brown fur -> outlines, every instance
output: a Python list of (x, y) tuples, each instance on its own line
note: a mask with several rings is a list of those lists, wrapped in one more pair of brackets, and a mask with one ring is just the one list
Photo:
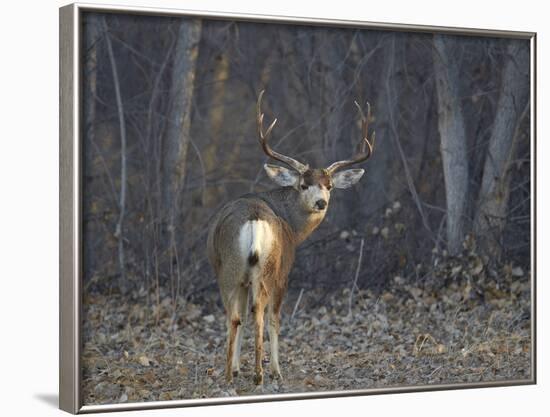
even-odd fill
[(326, 170), (320, 169), (310, 169), (302, 175), (303, 182), (309, 186), (319, 184), (329, 188), (332, 187), (332, 180), (330, 174)]
[[(248, 306), (249, 289), (252, 289), (252, 309), (255, 331), (255, 384), (263, 383), (263, 370), (262, 366), (264, 319), (265, 310), (268, 306), (268, 327), (272, 348), (271, 370), (275, 377), (280, 377), (277, 349), (281, 306), (287, 289), (288, 275), (293, 264), (297, 245), (308, 237), (324, 218), (324, 212), (314, 213), (301, 207), (299, 203), (299, 192), (291, 187), (283, 187), (269, 192), (247, 195), (228, 203), (217, 213), (210, 225), (207, 244), (208, 256), (216, 274), (226, 312), (228, 332), (227, 355), (225, 371), (226, 379), (229, 383), (239, 370), (238, 353), (240, 343), (237, 339), (242, 337), (242, 326), (246, 323)], [(248, 264), (248, 259), (242, 259), (238, 238), (240, 231), (244, 224), (251, 220), (262, 220), (268, 223), (273, 234), (273, 244), (259, 274), (259, 282), (249, 282), (252, 269), (260, 266)], [(315, 181), (328, 185), (330, 180), (322, 170), (312, 170), (304, 175), (304, 181)]]

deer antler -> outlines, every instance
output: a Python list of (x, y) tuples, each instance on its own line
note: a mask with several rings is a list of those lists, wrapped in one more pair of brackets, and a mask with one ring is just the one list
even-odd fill
[(290, 157), (281, 154), (275, 151), (268, 145), (267, 140), (278, 119), (274, 119), (265, 132), (264, 133), (263, 125), (264, 113), (261, 112), (261, 102), (265, 90), (262, 90), (259, 95), (257, 103), (257, 124), (259, 140), (265, 154), (274, 159), (284, 163), (292, 168), (302, 174), (307, 171), (309, 167)]
[(372, 138), (369, 142), (368, 135), (368, 126), (371, 114), (370, 104), (367, 102), (367, 114), (366, 117), (360, 105), (356, 101), (354, 102), (358, 109), (361, 117), (362, 138), (358, 145), (358, 151), (351, 159), (338, 161), (333, 163), (326, 169), (331, 175), (341, 168), (365, 161), (372, 155), (375, 142), (375, 132), (372, 133)]

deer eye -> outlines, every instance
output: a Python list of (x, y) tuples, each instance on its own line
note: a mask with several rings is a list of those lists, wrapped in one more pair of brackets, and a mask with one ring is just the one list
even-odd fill
[(302, 190), (304, 190), (308, 189), (308, 185), (304, 184), (302, 184), (301, 187)]

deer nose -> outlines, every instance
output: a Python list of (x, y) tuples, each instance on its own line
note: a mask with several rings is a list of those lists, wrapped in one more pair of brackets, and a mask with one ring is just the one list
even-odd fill
[(324, 210), (326, 208), (327, 204), (327, 202), (323, 199), (319, 199), (321, 200), (317, 200), (317, 203), (316, 201), (315, 205), (319, 210)]

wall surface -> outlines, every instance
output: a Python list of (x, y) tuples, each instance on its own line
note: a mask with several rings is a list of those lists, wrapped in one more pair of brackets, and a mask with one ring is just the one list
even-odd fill
[[(0, 252), (2, 256), (3, 299), (0, 305), (2, 321), (2, 339), (1, 348), (3, 408), (5, 415), (61, 415), (57, 408), (58, 260), (58, 7), (66, 3), (56, 1), (8, 2), (3, 8), (5, 18), (1, 27), (2, 75), (2, 161), (0, 168), (3, 195), (0, 218), (2, 234)], [(208, 0), (128, 2), (119, 0), (120, 4), (278, 15), (363, 20), (368, 21), (538, 31), (538, 115), (546, 114), (544, 103), (550, 94), (544, 75), (548, 72), (549, 47), (546, 40), (550, 33), (540, 2), (482, 1), (467, 0), (452, 4), (433, 1), (403, 1), (360, 3), (350, 0), (316, 5), (313, 11), (305, 1), (301, 3), (284, 0), (263, 3), (241, 0), (230, 2)], [(188, 409), (186, 416), (203, 416), (219, 413), (246, 416), (309, 413), (327, 417), (345, 409), (353, 413), (367, 410), (372, 415), (438, 415), (457, 416), (486, 414), (508, 416), (535, 413), (550, 393), (548, 361), (543, 351), (548, 339), (548, 307), (539, 301), (549, 298), (549, 287), (544, 278), (548, 272), (548, 264), (538, 263), (538, 386), (390, 395), (345, 399), (333, 399)], [(539, 186), (538, 199), (538, 260), (545, 260), (548, 222), (542, 215), (549, 207), (548, 197)], [(542, 161), (549, 145), (544, 139), (548, 123), (540, 116), (538, 123), (538, 161)], [(539, 162), (538, 184), (544, 184), (550, 174), (547, 166)], [(182, 410), (143, 411), (138, 415), (181, 415)]]

